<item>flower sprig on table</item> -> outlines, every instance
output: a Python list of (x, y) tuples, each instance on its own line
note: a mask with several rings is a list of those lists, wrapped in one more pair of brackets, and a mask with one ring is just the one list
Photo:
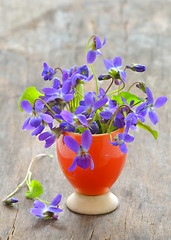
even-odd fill
[[(97, 35), (93, 35), (89, 40), (87, 46), (87, 63), (81, 66), (74, 65), (69, 69), (64, 69), (59, 66), (55, 68), (50, 67), (44, 62), (42, 74), (43, 80), (52, 82), (52, 86), (43, 88), (41, 93), (34, 87), (30, 87), (26, 89), (20, 99), (19, 104), (20, 110), (25, 112), (30, 115), (25, 121), (22, 129), (32, 131), (31, 136), (38, 136), (39, 141), (45, 141), (45, 148), (50, 147), (60, 136), (66, 132), (74, 132), (82, 134), (81, 145), (69, 136), (64, 136), (64, 142), (76, 155), (71, 166), (69, 167), (68, 171), (74, 171), (78, 166), (86, 170), (89, 166), (92, 171), (95, 168), (93, 160), (88, 152), (91, 145), (93, 134), (97, 134), (110, 133), (118, 129), (124, 129), (124, 132), (119, 134), (108, 142), (115, 147), (119, 146), (120, 150), (125, 154), (127, 153), (127, 143), (134, 141), (134, 137), (129, 134), (130, 129), (135, 130), (139, 127), (148, 131), (157, 139), (158, 135), (157, 131), (152, 130), (150, 126), (144, 124), (147, 114), (154, 126), (158, 121), (158, 117), (155, 111), (166, 103), (167, 99), (165, 96), (159, 97), (154, 104), (152, 91), (142, 82), (135, 82), (125, 90), (128, 82), (125, 71), (129, 70), (140, 73), (146, 70), (145, 65), (136, 64), (132, 64), (122, 67), (122, 58), (118, 56), (111, 59), (103, 59), (104, 65), (106, 69), (106, 73), (97, 76), (94, 69), (93, 64), (98, 55), (102, 56), (101, 49), (107, 42), (105, 37), (103, 43)], [(49, 209), (53, 208), (53, 203), (60, 201), (58, 196), (51, 204), (49, 208), (43, 204), (36, 202), (34, 205), (37, 210), (32, 210), (33, 214), (37, 213), (41, 217), (45, 212), (49, 212)], [(84, 85), (93, 79), (95, 81), (96, 91), (88, 92), (84, 92)], [(144, 98), (138, 96), (129, 92), (135, 86), (144, 94)], [(99, 88), (98, 81), (110, 81), (109, 85), (107, 89)], [(87, 64), (89, 64), (93, 75), (90, 74)]]

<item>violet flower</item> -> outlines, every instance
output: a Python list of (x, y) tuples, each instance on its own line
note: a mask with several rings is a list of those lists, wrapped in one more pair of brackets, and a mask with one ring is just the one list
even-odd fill
[(125, 132), (124, 133), (120, 133), (115, 137), (113, 138), (114, 142), (112, 142), (108, 141), (114, 146), (119, 146), (119, 147), (122, 153), (123, 152), (125, 154), (126, 154), (128, 150), (127, 147), (126, 143), (132, 142), (134, 139), (134, 137), (128, 134), (128, 133), (130, 126), (130, 122), (126, 122)]
[(54, 69), (49, 67), (46, 62), (45, 64), (44, 62), (44, 70), (42, 72), (42, 76), (43, 76), (45, 81), (50, 80), (48, 81), (52, 80), (52, 79), (55, 74), (55, 73)]
[(62, 212), (63, 210), (58, 207), (59, 204), (61, 200), (61, 194), (58, 194), (52, 201), (48, 207), (47, 207), (45, 203), (42, 202), (37, 200), (33, 203), (34, 206), (35, 207), (30, 209), (30, 213), (36, 216), (41, 218), (48, 219), (52, 218), (56, 220), (58, 219), (58, 215), (56, 213)]
[(126, 81), (126, 72), (124, 70), (120, 70), (120, 69), (122, 66), (122, 61), (121, 57), (117, 56), (119, 57), (115, 57), (112, 61), (112, 59), (106, 59), (102, 60), (104, 61), (104, 64), (106, 68), (109, 72), (110, 75), (115, 79), (122, 79), (125, 83)]
[(105, 105), (106, 104), (108, 100), (107, 97), (104, 97), (97, 101), (95, 101), (95, 97), (94, 97), (93, 93), (89, 92), (87, 93), (86, 93), (84, 97), (84, 101), (81, 101), (80, 104), (75, 111), (75, 114), (81, 114), (81, 113), (85, 115), (87, 117), (93, 117), (94, 112), (98, 109)]
[(70, 124), (70, 125), (80, 127), (85, 127), (85, 128), (89, 127), (87, 120), (85, 116), (81, 114), (78, 114), (76, 115), (66, 110), (62, 110), (61, 114), (59, 115), (63, 118), (60, 120), (63, 120)]
[(39, 126), (41, 124), (42, 120), (47, 123), (51, 123), (53, 122), (53, 118), (48, 114), (43, 113), (42, 110), (44, 106), (41, 104), (39, 103), (42, 101), (37, 101), (35, 104), (35, 108), (34, 110), (30, 103), (26, 100), (22, 100), (24, 101), (21, 101), (21, 108), (27, 113), (31, 115), (25, 120), (25, 121), (23, 125), (22, 129), (27, 129), (28, 125), (30, 125), (35, 128)]
[(92, 64), (95, 60), (97, 55), (102, 55), (100, 51), (100, 49), (104, 46), (106, 42), (106, 38), (104, 38), (103, 44), (101, 41), (99, 37), (98, 36), (94, 36), (93, 39), (93, 44), (91, 46), (91, 50), (88, 51), (87, 56), (87, 62), (88, 64)]
[(155, 109), (162, 107), (166, 102), (167, 101), (167, 97), (163, 96), (159, 97), (153, 105), (153, 101), (154, 102), (152, 93), (148, 87), (146, 87), (147, 101), (147, 102), (141, 104), (137, 107), (136, 111), (139, 113), (144, 115), (144, 116), (148, 113), (149, 118), (153, 124), (156, 124), (158, 121), (158, 117), (156, 113), (155, 114)]
[(64, 139), (64, 141), (67, 147), (71, 149), (71, 150), (77, 154), (77, 155), (74, 160), (72, 164), (68, 170), (70, 171), (74, 171), (76, 169), (77, 165), (82, 168), (85, 169), (87, 169), (90, 165), (90, 169), (93, 170), (94, 168), (94, 164), (92, 159), (88, 152), (89, 149), (91, 145), (92, 141), (92, 136), (89, 130), (85, 130), (81, 137), (81, 147), (79, 144), (76, 140), (69, 136), (65, 136)]

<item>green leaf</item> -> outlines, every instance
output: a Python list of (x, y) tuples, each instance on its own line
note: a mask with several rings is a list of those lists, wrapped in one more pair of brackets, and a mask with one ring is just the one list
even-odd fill
[(35, 87), (28, 87), (24, 92), (20, 98), (18, 104), (20, 111), (24, 111), (23, 110), (21, 107), (21, 102), (22, 100), (26, 100), (29, 101), (32, 106), (33, 106), (33, 104), (35, 100), (36, 99), (40, 97), (41, 96), (45, 96), (39, 92)]
[(124, 104), (121, 97), (122, 97), (127, 101), (128, 105), (129, 105), (132, 100), (134, 100), (134, 104), (135, 104), (139, 105), (136, 103), (140, 102), (140, 103), (144, 101), (144, 99), (140, 98), (135, 95), (128, 92), (122, 92), (117, 95), (114, 95), (112, 96), (112, 100), (116, 100), (120, 105), (123, 105)]
[(41, 183), (35, 180), (32, 180), (30, 185), (30, 189), (27, 193), (26, 191), (26, 196), (29, 198), (35, 198), (39, 196), (43, 193), (43, 188), (41, 184), (39, 184)]
[(137, 126), (142, 128), (143, 129), (144, 129), (150, 132), (157, 141), (158, 133), (156, 130), (152, 130), (150, 126), (143, 124), (139, 119), (138, 122)]

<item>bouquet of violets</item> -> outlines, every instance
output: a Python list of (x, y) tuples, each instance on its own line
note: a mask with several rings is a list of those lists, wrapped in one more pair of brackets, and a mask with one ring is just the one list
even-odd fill
[[(19, 102), (19, 108), (30, 115), (25, 121), (22, 129), (31, 130), (31, 136), (37, 135), (40, 141), (45, 141), (45, 148), (50, 147), (65, 131), (70, 131), (83, 134), (81, 147), (71, 136), (65, 136), (64, 141), (68, 148), (77, 153), (77, 155), (68, 171), (73, 171), (78, 166), (84, 169), (90, 167), (92, 170), (94, 167), (93, 160), (88, 152), (92, 141), (92, 135), (97, 134), (110, 133), (118, 129), (124, 128), (124, 132), (119, 134), (109, 142), (115, 147), (119, 145), (120, 150), (125, 154), (127, 153), (127, 143), (132, 142), (135, 138), (128, 133), (130, 129), (135, 130), (140, 127), (152, 133), (155, 139), (158, 135), (157, 131), (152, 130), (151, 127), (144, 124), (147, 114), (154, 126), (158, 121), (158, 117), (155, 111), (166, 103), (167, 99), (165, 96), (159, 97), (154, 103), (152, 91), (142, 82), (136, 82), (129, 86), (128, 90), (124, 90), (127, 84), (126, 75), (126, 70), (130, 70), (136, 72), (145, 72), (145, 65), (135, 64), (127, 65), (122, 69), (122, 60), (119, 56), (112, 59), (103, 59), (106, 70), (105, 74), (96, 75), (92, 64), (96, 59), (98, 55), (102, 56), (101, 49), (106, 44), (106, 39), (102, 42), (98, 36), (94, 35), (89, 40), (87, 46), (87, 64), (89, 64), (93, 74), (91, 76), (87, 65), (80, 66), (75, 65), (70, 69), (63, 69), (59, 67), (53, 68), (49, 67), (47, 63), (44, 63), (44, 68), (42, 72), (43, 79), (52, 83), (51, 87), (47, 87), (43, 88), (41, 93), (33, 87), (29, 87), (23, 94)], [(96, 91), (84, 93), (84, 84), (95, 79)], [(136, 86), (139, 90), (144, 92), (144, 98), (131, 94), (130, 91), (133, 86)], [(99, 88), (98, 81), (110, 81), (109, 85), (107, 89)]]
[[(125, 90), (127, 84), (126, 75), (126, 71), (129, 70), (136, 72), (145, 72), (145, 66), (138, 64), (127, 65), (122, 69), (122, 60), (119, 56), (112, 59), (103, 59), (106, 70), (105, 74), (96, 75), (92, 64), (101, 53), (101, 48), (106, 44), (106, 39), (102, 42), (98, 36), (94, 35), (89, 39), (87, 46), (87, 63), (90, 67), (93, 74), (91, 76), (87, 65), (79, 66), (75, 65), (68, 70), (59, 67), (53, 68), (49, 67), (47, 63), (44, 63), (44, 68), (42, 72), (43, 80), (51, 82), (51, 86), (43, 88), (41, 93), (34, 87), (30, 87), (25, 90), (19, 101), (19, 107), (21, 111), (25, 111), (29, 116), (25, 121), (22, 128), (31, 131), (31, 136), (38, 136), (39, 141), (45, 141), (45, 148), (49, 148), (63, 133), (65, 145), (77, 154), (68, 170), (73, 172), (78, 166), (84, 169), (90, 168), (92, 171), (95, 166), (89, 152), (92, 141), (92, 134), (100, 134), (109, 133), (111, 137), (109, 143), (114, 147), (119, 146), (120, 150), (125, 154), (127, 153), (127, 143), (134, 141), (134, 137), (129, 134), (130, 129), (134, 130), (138, 127), (142, 128), (148, 131), (157, 139), (158, 133), (149, 126), (144, 123), (147, 115), (154, 125), (159, 121), (155, 109), (159, 108), (165, 104), (167, 100), (166, 96), (159, 97), (154, 103), (152, 91), (142, 82), (135, 82)], [(25, 178), (22, 183), (18, 185), (14, 191), (4, 199), (4, 203), (8, 205), (18, 202), (19, 199), (11, 198), (26, 181), (29, 191), (25, 194), (29, 198), (35, 198), (34, 207), (30, 211), (33, 215), (47, 219), (51, 218), (58, 219), (58, 213), (63, 211), (58, 206), (62, 196), (59, 194), (50, 202), (43, 201), (38, 197), (43, 193), (43, 189), (40, 183), (35, 180), (31, 180), (31, 166), (35, 158), (33, 158), (30, 164)], [(92, 80), (95, 80), (96, 91), (90, 92), (84, 92), (84, 84)], [(74, 139), (64, 132), (74, 132), (82, 135), (81, 140), (81, 145)], [(130, 90), (135, 86), (145, 94), (143, 98), (131, 93)], [(98, 81), (109, 81), (108, 89), (99, 88)], [(112, 139), (111, 133), (119, 129), (123, 129), (123, 132), (119, 134)], [(40, 154), (39, 158), (45, 156)], [(47, 208), (46, 204), (50, 205)]]

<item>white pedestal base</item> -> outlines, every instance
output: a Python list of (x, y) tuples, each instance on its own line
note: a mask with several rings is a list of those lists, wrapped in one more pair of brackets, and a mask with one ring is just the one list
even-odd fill
[(83, 195), (76, 192), (72, 193), (67, 199), (66, 204), (69, 209), (74, 212), (82, 214), (92, 215), (105, 214), (114, 211), (118, 206), (118, 199), (114, 194), (109, 191), (110, 192), (101, 195), (93, 196)]

